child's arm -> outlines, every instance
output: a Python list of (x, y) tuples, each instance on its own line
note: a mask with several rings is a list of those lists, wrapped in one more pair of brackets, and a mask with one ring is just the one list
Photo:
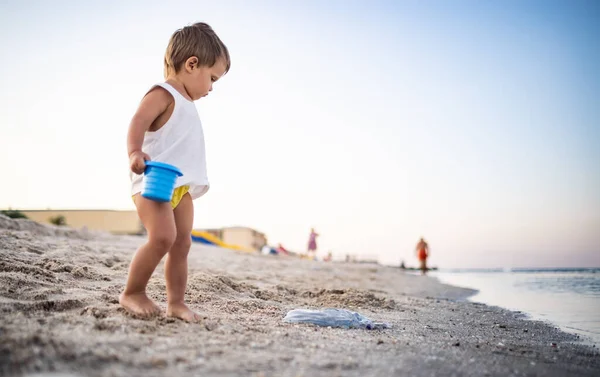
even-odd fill
[(142, 146), (145, 132), (149, 129), (153, 122), (166, 110), (173, 100), (172, 95), (165, 90), (157, 87), (150, 91), (142, 100), (130, 123), (127, 139), (127, 147), (130, 160), (130, 167), (131, 171), (137, 174), (142, 174), (145, 169), (145, 161), (151, 158), (142, 151)]

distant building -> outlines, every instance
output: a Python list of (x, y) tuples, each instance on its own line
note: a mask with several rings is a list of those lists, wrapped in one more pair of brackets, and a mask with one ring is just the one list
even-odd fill
[[(104, 231), (116, 234), (145, 234), (146, 232), (140, 220), (136, 211), (100, 210), (19, 210), (28, 218), (34, 221), (42, 223), (52, 223), (51, 219), (63, 216), (68, 227), (75, 228), (81, 228), (85, 227), (90, 230)], [(205, 229), (205, 231), (210, 233), (222, 240), (225, 244), (236, 245), (260, 251), (267, 242), (265, 234), (248, 227), (235, 226), (216, 229)]]
[(73, 228), (81, 228), (85, 227), (90, 230), (104, 231), (116, 234), (144, 234), (145, 230), (138, 216), (136, 211), (98, 210), (20, 210), (27, 218), (40, 223), (46, 223), (50, 224), (52, 219), (63, 216), (66, 222), (66, 226)]
[(263, 246), (267, 244), (267, 240), (265, 234), (248, 227), (234, 226), (236, 227), (228, 227), (217, 229), (202, 229), (205, 231), (212, 234), (220, 239), (227, 244), (240, 246), (253, 249), (257, 251), (261, 250)]

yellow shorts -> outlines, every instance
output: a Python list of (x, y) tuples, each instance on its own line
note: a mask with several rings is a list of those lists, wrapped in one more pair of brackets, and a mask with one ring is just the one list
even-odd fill
[[(188, 193), (189, 191), (190, 186), (188, 185), (183, 185), (185, 186), (181, 186), (174, 189), (173, 195), (170, 203), (171, 203), (172, 208), (175, 209), (179, 204), (184, 195)], [(135, 204), (135, 196), (131, 197), (134, 201)]]

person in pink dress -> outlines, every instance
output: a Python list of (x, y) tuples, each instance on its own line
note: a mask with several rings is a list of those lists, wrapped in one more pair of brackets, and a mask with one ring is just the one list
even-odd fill
[(309, 236), (308, 249), (308, 255), (313, 258), (316, 256), (317, 244), (316, 239), (319, 235), (319, 234), (315, 232), (314, 228), (311, 228), (311, 232)]

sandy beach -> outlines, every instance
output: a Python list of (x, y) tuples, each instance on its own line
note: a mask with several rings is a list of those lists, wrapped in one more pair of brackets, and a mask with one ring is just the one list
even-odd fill
[[(131, 317), (118, 306), (117, 297), (123, 287), (132, 253), (144, 241), (144, 237), (120, 236), (42, 225), (26, 220), (13, 220), (0, 215), (0, 376), (399, 376), (600, 376), (600, 357), (597, 349), (578, 343), (576, 337), (543, 323), (525, 320), (522, 314), (465, 301), (472, 291), (441, 284), (432, 278), (403, 273), (399, 269), (370, 264), (324, 263), (294, 258), (243, 253), (197, 244), (191, 250), (187, 302), (202, 315), (203, 321), (197, 325), (161, 317), (145, 320)], [(386, 330), (337, 329), (285, 323), (281, 320), (291, 308), (343, 308), (356, 311), (374, 320), (387, 322), (393, 327)], [(149, 294), (164, 308), (166, 299), (163, 272), (161, 264), (150, 281)]]

